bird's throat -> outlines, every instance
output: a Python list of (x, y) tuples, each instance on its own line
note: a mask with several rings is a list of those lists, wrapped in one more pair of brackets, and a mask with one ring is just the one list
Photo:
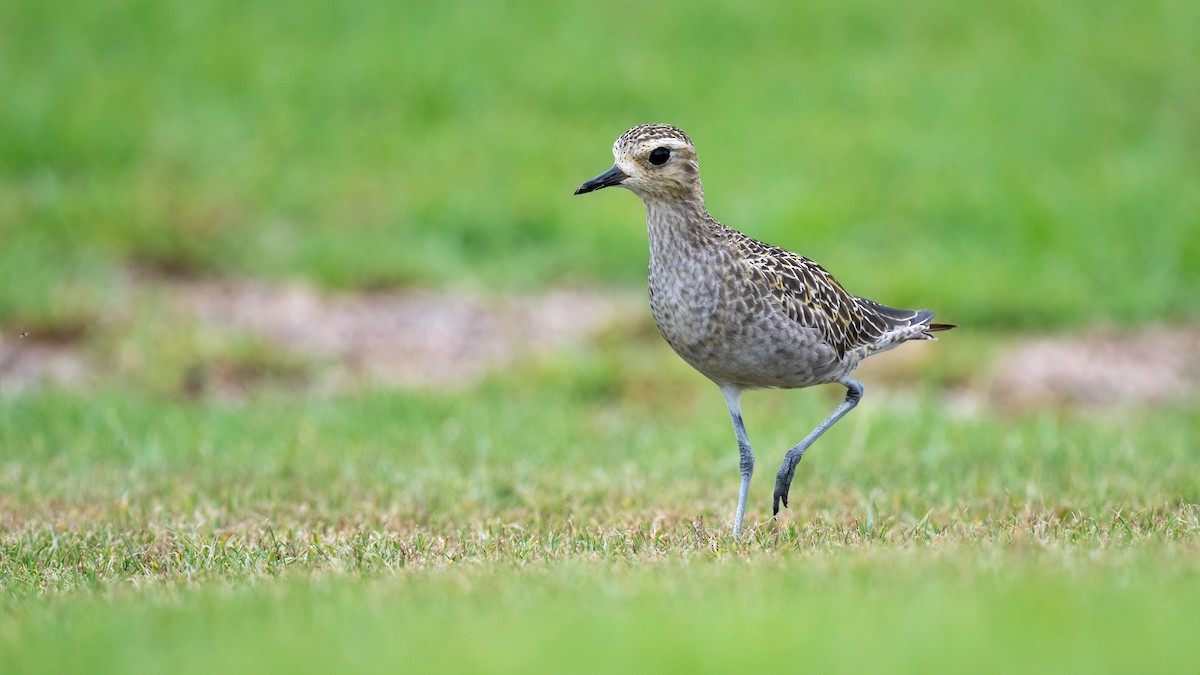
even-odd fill
[(685, 256), (705, 246), (711, 239), (710, 224), (716, 223), (706, 211), (703, 200), (674, 200), (667, 202), (646, 200), (647, 220), (647, 232), (651, 254), (670, 257)]

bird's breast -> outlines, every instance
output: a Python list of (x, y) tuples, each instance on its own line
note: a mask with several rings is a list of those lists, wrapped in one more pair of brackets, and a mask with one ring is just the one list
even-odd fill
[(665, 262), (652, 259), (649, 272), (649, 296), (652, 314), (659, 330), (670, 345), (682, 354), (701, 353), (723, 338), (725, 313), (721, 301), (721, 281), (703, 261), (693, 259)]
[(690, 365), (718, 382), (730, 382), (749, 387), (799, 387), (826, 380), (843, 365), (832, 349), (823, 343), (817, 331), (801, 326), (789, 318), (759, 289), (739, 270), (737, 261), (699, 252), (684, 258), (661, 260), (652, 255), (649, 273), (649, 299), (655, 323), (666, 342)]

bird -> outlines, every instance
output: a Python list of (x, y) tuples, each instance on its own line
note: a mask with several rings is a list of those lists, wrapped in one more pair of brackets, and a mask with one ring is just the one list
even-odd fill
[(661, 336), (682, 359), (718, 386), (729, 412), (739, 449), (740, 486), (732, 530), (736, 538), (742, 531), (755, 460), (741, 412), (741, 396), (744, 391), (769, 388), (796, 389), (835, 382), (847, 388), (844, 400), (814, 429), (786, 453), (775, 480), (772, 518), (786, 506), (796, 467), (809, 446), (861, 401), (865, 387), (849, 375), (868, 357), (910, 340), (935, 340), (933, 333), (957, 327), (953, 324), (933, 323), (933, 311), (896, 309), (849, 293), (827, 270), (806, 257), (757, 240), (716, 220), (706, 208), (695, 146), (684, 130), (670, 124), (642, 124), (622, 133), (613, 146), (614, 166), (576, 188), (575, 196), (617, 186), (633, 191), (644, 203), (649, 247), (648, 290), (651, 313)]

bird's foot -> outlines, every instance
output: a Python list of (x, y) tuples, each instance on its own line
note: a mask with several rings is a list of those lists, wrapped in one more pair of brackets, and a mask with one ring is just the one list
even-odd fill
[(791, 484), (794, 476), (795, 464), (789, 461), (786, 460), (777, 477), (774, 493), (773, 510), (773, 515), (777, 515), (780, 509), (781, 502), (784, 507), (788, 507), (788, 498)]
[(784, 507), (788, 507), (788, 498), (796, 467), (803, 456), (803, 450), (796, 446), (787, 452), (777, 476), (774, 494), (773, 515), (778, 515), (781, 501)]

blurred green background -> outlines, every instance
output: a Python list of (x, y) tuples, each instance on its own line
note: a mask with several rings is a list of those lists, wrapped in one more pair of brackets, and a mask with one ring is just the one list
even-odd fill
[[(1032, 333), (1173, 323), (1189, 345), (1200, 308), (1200, 3), (1190, 0), (843, 1), (494, 2), (145, 0), (0, 1), (0, 373), (24, 354), (82, 351), (96, 386), (0, 387), (0, 672), (533, 672), (881, 672), (1180, 672), (1199, 660), (1191, 633), (1200, 621), (1200, 448), (1195, 393), (1100, 404), (997, 405), (987, 390), (994, 356)], [(865, 404), (823, 438), (798, 472), (790, 510), (770, 518), (771, 475), (781, 454), (841, 398), (835, 387), (747, 396), (746, 417), (759, 459), (743, 541), (728, 536), (737, 485), (735, 444), (720, 396), (655, 336), (642, 300), (639, 317), (446, 392), (396, 386), (323, 389), (319, 366), (265, 338), (169, 311), (172, 283), (234, 279), (243, 291), (308, 284), (335, 294), (423, 289), (491, 300), (571, 287), (623, 298), (644, 287), (647, 255), (641, 204), (620, 191), (573, 198), (575, 186), (611, 166), (610, 143), (629, 126), (654, 121), (680, 124), (697, 142), (711, 213), (729, 225), (822, 262), (853, 292), (896, 306), (927, 307), (962, 327), (923, 351), (913, 344), (881, 360), (894, 374), (868, 378)], [(222, 368), (250, 384), (222, 396)]]
[(0, 15), (0, 325), (85, 322), (103, 313), (113, 282), (129, 266), (172, 274), (306, 278), (332, 288), (444, 287), (537, 289), (560, 284), (642, 285), (646, 256), (640, 204), (629, 194), (571, 198), (573, 187), (610, 165), (609, 145), (624, 128), (649, 120), (685, 127), (699, 146), (710, 209), (722, 221), (825, 263), (854, 292), (900, 306), (931, 306), (958, 323), (999, 328), (1195, 318), (1200, 306), (1200, 5), (1185, 1), (1080, 3), (1019, 0), (981, 5), (947, 0), (772, 3), (345, 2), (309, 3), (137, 0), (47, 3), (4, 1)]

